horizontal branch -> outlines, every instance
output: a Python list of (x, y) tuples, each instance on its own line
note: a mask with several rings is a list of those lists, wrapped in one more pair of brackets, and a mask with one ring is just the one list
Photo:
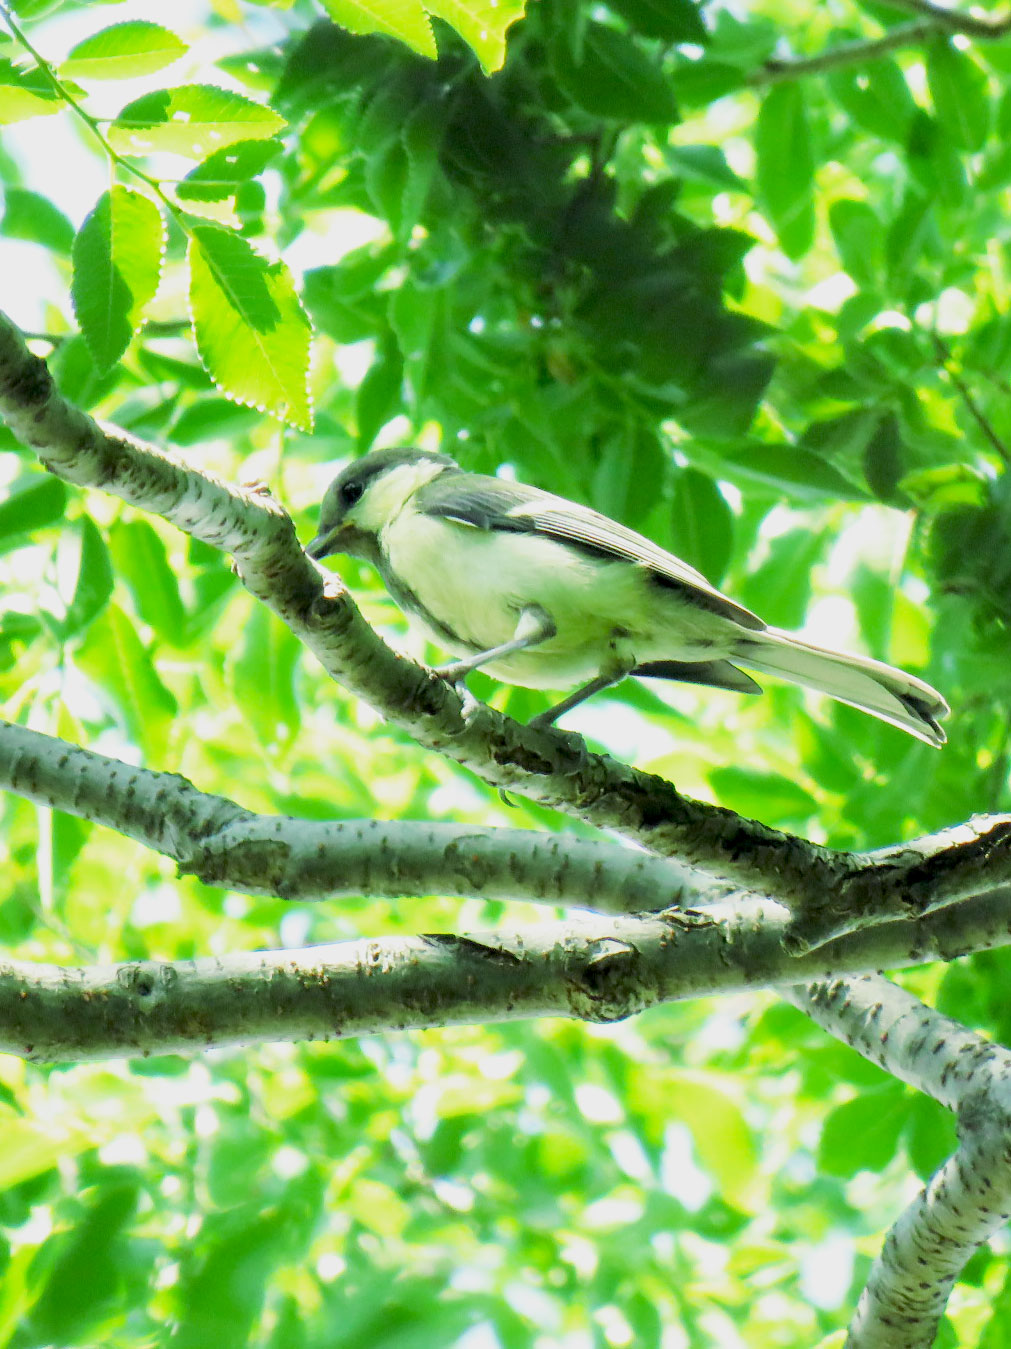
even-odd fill
[[(412, 822), (352, 821), (322, 822), (253, 814), (226, 797), (203, 793), (182, 776), (136, 767), (23, 727), (0, 721), (0, 786), (35, 802), (113, 829), (172, 858), (183, 872), (220, 887), (305, 901), (365, 893), (392, 897), (435, 893), (530, 901), (616, 913), (695, 905), (716, 899), (725, 887), (698, 869), (612, 843), (520, 830)], [(1011, 882), (1011, 817), (984, 817), (901, 845), (864, 854), (841, 854), (834, 888), (793, 901), (788, 943), (791, 951), (812, 950), (857, 929), (922, 915)], [(781, 890), (768, 884), (761, 893), (783, 903)]]
[(181, 871), (216, 886), (303, 902), (357, 894), (398, 897), (434, 894), (527, 901), (619, 913), (689, 905), (717, 897), (722, 888), (703, 875), (669, 860), (613, 843), (527, 830), (407, 821), (305, 821), (291, 817), (254, 814), (225, 797), (203, 793), (181, 776), (137, 767), (23, 727), (0, 721), (0, 787), (40, 804), (113, 829), (175, 860)]
[(927, 918), (862, 931), (798, 959), (785, 954), (783, 939), (789, 915), (779, 906), (749, 898), (733, 898), (694, 909), (617, 917), (576, 917), (513, 928), (505, 932), (365, 940), (305, 950), (270, 951), (170, 963), (153, 961), (72, 970), (10, 961), (0, 963), (0, 1051), (38, 1060), (69, 1062), (128, 1055), (172, 1053), (279, 1040), (347, 1038), (386, 1031), (485, 1023), (550, 1015), (597, 1021), (613, 1021), (666, 1001), (784, 985), (797, 979), (821, 979), (841, 969), (857, 972), (917, 963), (1011, 943), (1011, 890), (955, 905)]

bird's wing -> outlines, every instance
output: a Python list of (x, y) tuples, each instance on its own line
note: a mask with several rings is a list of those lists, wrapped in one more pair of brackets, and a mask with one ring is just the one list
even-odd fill
[(477, 474), (444, 472), (420, 489), (415, 498), (415, 509), (424, 514), (453, 520), (483, 530), (538, 534), (564, 543), (593, 555), (637, 564), (645, 568), (656, 583), (679, 592), (690, 602), (728, 618), (746, 629), (757, 631), (767, 626), (759, 617), (716, 590), (700, 572), (640, 534), (595, 511), (536, 488)]

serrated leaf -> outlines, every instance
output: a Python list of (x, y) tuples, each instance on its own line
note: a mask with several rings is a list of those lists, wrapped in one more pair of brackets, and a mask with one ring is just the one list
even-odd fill
[(72, 300), (75, 314), (99, 373), (104, 373), (119, 359), (143, 320), (143, 310), (158, 290), (164, 246), (164, 228), (159, 209), (143, 194), (117, 185), (104, 194), (82, 225), (73, 243)]
[(829, 225), (841, 260), (847, 272), (860, 284), (869, 285), (876, 281), (883, 263), (884, 247), (884, 233), (882, 224), (872, 207), (866, 201), (843, 198), (833, 202), (829, 209)]
[(768, 622), (787, 629), (799, 627), (803, 622), (811, 591), (811, 572), (826, 548), (829, 538), (828, 531), (804, 528), (790, 531), (771, 541), (768, 559), (746, 576), (735, 592), (735, 597), (759, 614)]
[(956, 49), (947, 38), (936, 38), (929, 46), (926, 65), (928, 86), (936, 112), (951, 140), (963, 149), (974, 151), (981, 148), (990, 130), (990, 107), (986, 74), (970, 56)]
[(869, 495), (819, 455), (800, 446), (752, 443), (745, 445), (727, 444), (720, 447), (721, 458), (725, 461), (728, 478), (761, 484), (785, 492), (799, 500), (814, 500), (835, 499), (865, 501)]
[(426, 7), (430, 13), (444, 20), (452, 26), (476, 54), (485, 73), (489, 74), (500, 69), (505, 62), (507, 29), (524, 15), (526, 0), (429, 0)]
[(814, 211), (813, 200), (814, 162), (804, 90), (799, 83), (785, 82), (775, 86), (763, 99), (758, 119), (755, 138), (757, 183), (760, 195), (786, 255), (795, 261), (806, 253), (814, 240)]
[(171, 31), (154, 22), (135, 20), (112, 25), (88, 37), (74, 46), (60, 68), (61, 74), (81, 78), (110, 79), (131, 78), (152, 73), (175, 61), (187, 51), (187, 44)]
[(434, 59), (437, 53), (435, 41), (425, 7), (419, 0), (323, 0), (323, 8), (334, 21), (351, 32), (361, 34), (378, 33), (396, 38), (420, 55)]
[(236, 142), (212, 154), (188, 173), (177, 186), (176, 193), (180, 200), (191, 202), (217, 202), (233, 197), (240, 185), (261, 173), (268, 163), (284, 149), (280, 141), (271, 139)]
[(109, 141), (118, 152), (130, 155), (147, 154), (160, 151), (201, 159), (238, 141), (272, 138), (286, 125), (284, 119), (271, 109), (239, 94), (210, 85), (180, 85), (147, 94), (125, 106), (108, 129)]
[(193, 227), (189, 250), (190, 274), (190, 305), (200, 358), (218, 387), (236, 401), (257, 407), (308, 432), (312, 427), (312, 414), (307, 385), (311, 330), (288, 270), (281, 262), (267, 263), (242, 237), (212, 225)]
[(0, 58), (0, 124), (9, 124), (41, 115), (52, 115), (62, 110), (65, 105), (47, 75), (37, 67), (25, 69), (16, 66), (6, 58)]
[(7, 237), (38, 243), (59, 253), (69, 254), (73, 245), (74, 229), (69, 219), (48, 198), (22, 187), (6, 186), (4, 194), (4, 212), (0, 225), (0, 233)]
[(556, 43), (553, 52), (553, 64), (558, 82), (573, 101), (596, 116), (628, 122), (672, 123), (678, 116), (672, 81), (632, 38), (601, 23), (589, 22), (585, 27), (581, 49), (577, 57), (563, 40)]
[(399, 406), (403, 379), (403, 361), (398, 347), (392, 343), (388, 343), (363, 378), (357, 392), (356, 403), (358, 434), (358, 452), (363, 453), (369, 449), (382, 426), (387, 422)]

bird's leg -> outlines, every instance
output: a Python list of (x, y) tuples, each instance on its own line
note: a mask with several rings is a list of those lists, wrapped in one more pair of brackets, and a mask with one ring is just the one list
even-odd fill
[(445, 679), (457, 682), (474, 670), (501, 657), (535, 646), (555, 636), (556, 626), (549, 614), (539, 606), (533, 605), (523, 609), (519, 617), (513, 637), (507, 642), (462, 660), (434, 668), (434, 673)]
[(561, 716), (597, 693), (622, 681), (636, 665), (636, 660), (629, 650), (622, 650), (622, 639), (628, 635), (617, 628), (611, 636), (611, 660), (593, 679), (571, 693), (557, 704), (532, 718), (528, 723), (531, 727), (542, 728), (550, 726)]
[(586, 684), (575, 690), (557, 704), (530, 719), (528, 725), (535, 728), (544, 728), (552, 725), (561, 716), (597, 693), (619, 682), (625, 677), (624, 673), (600, 674)]

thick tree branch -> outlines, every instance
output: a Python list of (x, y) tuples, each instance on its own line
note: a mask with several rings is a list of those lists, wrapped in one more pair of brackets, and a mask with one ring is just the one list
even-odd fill
[(35, 731), (0, 721), (0, 786), (39, 804), (109, 827), (175, 860), (182, 871), (213, 885), (303, 902), (359, 894), (399, 897), (434, 893), (526, 901), (620, 913), (690, 905), (719, 897), (725, 887), (670, 860), (611, 843), (526, 830), (405, 821), (306, 821), (290, 817), (257, 815), (226, 798), (201, 792), (182, 776), (132, 766)]
[(954, 1283), (970, 1256), (1011, 1218), (1011, 1170), (1006, 1163), (1011, 1149), (1011, 1053), (923, 1005), (918, 999), (877, 975), (785, 990), (783, 994), (825, 1028), (894, 1075), (924, 1091), (958, 1113), (960, 1146), (891, 1229), (866, 1285), (846, 1341), (850, 1349), (929, 1349)]
[(71, 970), (22, 962), (0, 962), (0, 1051), (38, 1060), (70, 1062), (125, 1055), (169, 1053), (266, 1041), (349, 1037), (378, 1032), (558, 1015), (596, 1021), (616, 1020), (665, 1001), (785, 985), (796, 978), (822, 979), (841, 969), (859, 972), (920, 963), (1011, 943), (1011, 889), (964, 902), (918, 921), (896, 922), (853, 934), (803, 957), (792, 958), (783, 950), (788, 914), (775, 904), (740, 895), (693, 909), (614, 917), (574, 917), (495, 932), (366, 940), (306, 950), (263, 952), (184, 962), (146, 962)]

